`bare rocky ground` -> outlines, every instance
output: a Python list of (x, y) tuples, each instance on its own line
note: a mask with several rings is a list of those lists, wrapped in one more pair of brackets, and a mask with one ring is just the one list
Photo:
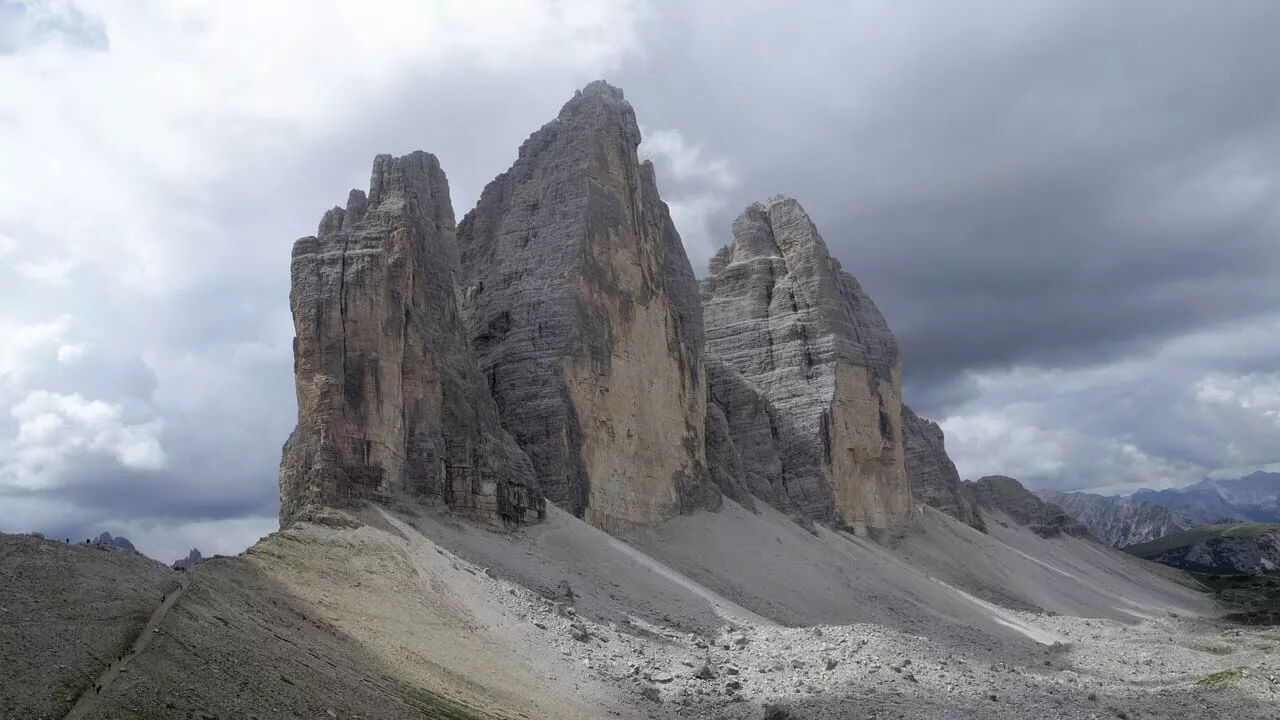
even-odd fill
[[(1206, 596), (1182, 583), (1182, 576), (1075, 538), (1042, 539), (997, 517), (990, 537), (926, 509), (912, 530), (877, 542), (798, 525), (766, 508), (759, 516), (732, 506), (720, 513), (687, 516), (621, 542), (553, 509), (546, 525), (511, 534), (478, 529), (443, 513), (366, 511), (359, 521), (336, 513), (323, 524), (304, 524), (270, 535), (238, 558), (214, 558), (181, 573), (121, 551), (65, 545), (24, 536), (0, 536), (0, 719), (59, 718), (88, 718), (872, 718), (1280, 718), (1280, 631), (1223, 624)], [(182, 579), (189, 585), (176, 598), (168, 596)]]

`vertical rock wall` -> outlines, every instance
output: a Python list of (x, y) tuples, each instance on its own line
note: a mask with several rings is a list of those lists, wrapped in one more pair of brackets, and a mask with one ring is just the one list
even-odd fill
[(285, 444), (280, 473), (282, 524), (305, 516), (318, 506), (351, 506), (364, 501), (389, 502), (397, 498), (435, 498), (493, 521), (520, 522), (540, 516), (543, 507), (530, 462), (502, 428), (486, 385), (470, 353), (457, 305), (454, 276), (458, 269), (454, 219), (447, 180), (434, 155), (419, 152), (403, 157), (377, 156), (368, 194), (353, 189), (345, 208), (336, 207), (325, 214), (316, 236), (299, 239), (293, 246), (290, 301), (295, 327), (295, 376), (299, 410), (298, 425)]
[(705, 456), (706, 398), (702, 320), (697, 285), (680, 238), (656, 189), (652, 166), (636, 157), (640, 136), (634, 112), (618, 89), (597, 81), (577, 93), (553, 120), (526, 140), (513, 167), (486, 187), (476, 208), (463, 219), (458, 231), (463, 273), (463, 308), (473, 348), (506, 427), (529, 456), (546, 497), (605, 530), (619, 530), (657, 523), (690, 508), (716, 505), (720, 495), (709, 480)]
[(984, 532), (986, 528), (972, 489), (961, 482), (957, 469), (946, 453), (943, 432), (938, 424), (921, 417), (904, 404), (902, 410), (903, 434), (907, 475), (914, 498)]
[[(712, 379), (711, 396), (724, 412), (736, 446), (744, 457), (748, 446), (766, 459), (755, 477), (744, 482), (751, 488), (767, 481), (769, 501), (813, 519), (841, 521), (859, 530), (890, 527), (908, 518), (911, 508), (902, 441), (900, 368), (897, 344), (880, 313), (852, 276), (843, 272), (802, 207), (792, 199), (778, 195), (765, 204), (751, 204), (733, 223), (734, 244), (714, 257), (703, 290), (708, 356), (736, 373), (718, 373)], [(775, 452), (779, 463), (767, 462)]]

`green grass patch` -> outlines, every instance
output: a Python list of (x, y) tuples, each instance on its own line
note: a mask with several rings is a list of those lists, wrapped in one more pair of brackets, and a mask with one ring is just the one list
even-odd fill
[(1229, 620), (1247, 625), (1260, 626), (1271, 626), (1280, 625), (1280, 572), (1258, 575), (1219, 575), (1199, 573), (1189, 573), (1209, 592), (1213, 593), (1221, 604), (1230, 611), (1225, 617)]
[(1224, 645), (1213, 645), (1206, 644), (1202, 645), (1188, 645), (1189, 648), (1198, 651), (1220, 656), (1232, 654), (1234, 652), (1234, 648)]
[(1270, 523), (1235, 523), (1203, 526), (1164, 536), (1148, 542), (1126, 547), (1124, 551), (1142, 558), (1149, 558), (1167, 551), (1224, 537), (1254, 537), (1273, 530), (1280, 530), (1280, 524)]
[(1243, 677), (1245, 668), (1232, 668), (1227, 670), (1214, 673), (1206, 676), (1195, 682), (1195, 684), (1201, 686), (1205, 686), (1223, 683), (1233, 681)]

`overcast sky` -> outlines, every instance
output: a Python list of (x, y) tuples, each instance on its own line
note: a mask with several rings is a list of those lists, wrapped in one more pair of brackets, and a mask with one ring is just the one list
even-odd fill
[(450, 178), (459, 217), (515, 156), (518, 145), (582, 85), (601, 76), (625, 89), (698, 275), (741, 207), (775, 193), (793, 194), (809, 210), (834, 253), (874, 297), (902, 342), (907, 403), (944, 424), (949, 449), (964, 477), (1003, 472), (1039, 487), (1124, 491), (1240, 474), (1280, 461), (1280, 4), (1271, 0), (766, 2), (753, 0), (363, 0), (359, 3), (138, 0), (0, 1), (0, 529), (82, 537), (109, 530), (166, 562), (197, 545), (206, 553), (235, 553), (276, 527), (279, 449), (295, 421), (288, 289), (290, 245), (354, 187), (366, 188), (374, 153), (436, 152)]

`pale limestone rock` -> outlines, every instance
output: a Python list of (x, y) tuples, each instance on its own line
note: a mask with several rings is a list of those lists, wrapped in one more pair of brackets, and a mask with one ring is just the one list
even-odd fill
[[(734, 244), (713, 257), (703, 290), (708, 356), (739, 374), (747, 387), (734, 387), (735, 375), (713, 378), (711, 397), (723, 410), (745, 467), (749, 448), (768, 459), (775, 451), (780, 465), (766, 462), (746, 485), (755, 491), (762, 480), (771, 487), (759, 490), (771, 503), (809, 518), (843, 522), (858, 531), (895, 526), (910, 517), (912, 502), (906, 475), (901, 422), (900, 365), (897, 344), (881, 314), (853, 277), (843, 272), (801, 205), (780, 195), (749, 207), (733, 223)], [(741, 417), (737, 409), (744, 408), (751, 417)]]
[(652, 165), (638, 161), (639, 131), (633, 111), (620, 90), (598, 81), (579, 91), (554, 120), (535, 133), (521, 147), (515, 164), (486, 187), (476, 208), (463, 219), (458, 232), (463, 272), (463, 310), (473, 347), (505, 425), (532, 461), (541, 487), (552, 501), (608, 531), (655, 524), (691, 508), (717, 506), (720, 496), (709, 479), (705, 459), (706, 413), (702, 318), (696, 282), (678, 234), (657, 191)]
[(906, 471), (913, 495), (916, 499), (984, 532), (986, 528), (972, 490), (962, 483), (955, 465), (946, 453), (944, 433), (937, 423), (919, 416), (905, 403), (902, 407), (902, 421)]
[(369, 194), (353, 189), (346, 207), (327, 211), (316, 236), (299, 239), (293, 249), (290, 301), (296, 332), (294, 347), (299, 423), (284, 446), (281, 473), (281, 524), (310, 517), (326, 506), (347, 507), (366, 501), (433, 498), (492, 521), (520, 522), (539, 517), (544, 509), (530, 462), (500, 425), (495, 407), (469, 349), (457, 305), (454, 277), (458, 269), (454, 219), (447, 181), (434, 155), (418, 152), (397, 159), (385, 154), (375, 158)]

